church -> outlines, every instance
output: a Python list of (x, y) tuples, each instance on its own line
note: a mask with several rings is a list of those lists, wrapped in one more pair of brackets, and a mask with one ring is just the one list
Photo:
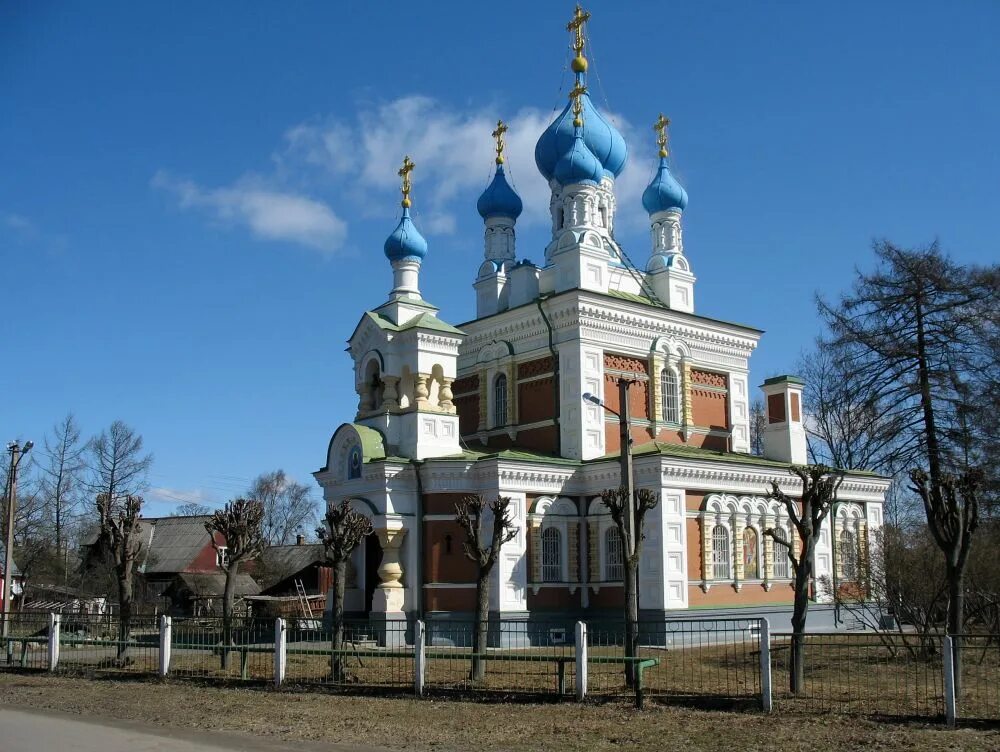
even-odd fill
[[(540, 266), (518, 256), (516, 227), (523, 203), (504, 175), (504, 123), (495, 129), (495, 171), (476, 207), (483, 220), (483, 260), (470, 268), (477, 317), (464, 323), (449, 324), (420, 292), (420, 266), (430, 249), (410, 215), (413, 162), (402, 162), (402, 216), (383, 246), (393, 277), (387, 301), (363, 313), (348, 341), (358, 399), (356, 415), (333, 432), (323, 467), (314, 474), (329, 505), (346, 498), (372, 520), (375, 533), (354, 554), (347, 584), (346, 611), (380, 621), (469, 618), (475, 609), (475, 565), (463, 553), (464, 534), (455, 519), (455, 503), (468, 494), (510, 497), (517, 534), (503, 547), (491, 580), (491, 616), (503, 619), (620, 619), (623, 603), (622, 543), (599, 493), (620, 485), (621, 414), (628, 415), (635, 487), (655, 492), (660, 502), (646, 517), (639, 577), (639, 605), (643, 617), (768, 616), (776, 628), (787, 627), (793, 596), (789, 557), (762, 531), (773, 528), (795, 547), (796, 533), (780, 505), (765, 498), (772, 480), (793, 495), (799, 483), (788, 467), (808, 462), (802, 381), (790, 375), (767, 379), (761, 387), (766, 408), (762, 457), (751, 453), (749, 360), (763, 332), (696, 312), (697, 249), (685, 249), (682, 220), (689, 196), (670, 171), (666, 117), (656, 121), (660, 163), (641, 199), (650, 225), (649, 258), (635, 265), (615, 240), (616, 182), (629, 155), (623, 136), (592, 103), (587, 87), (586, 14), (579, 7), (570, 25), (575, 85), (565, 108), (538, 137), (534, 161), (550, 187), (551, 237)], [(883, 522), (882, 504), (890, 481), (869, 473), (848, 471), (816, 548), (816, 577), (849, 584), (869, 538)], [(831, 610), (820, 605), (809, 624), (834, 624)]]

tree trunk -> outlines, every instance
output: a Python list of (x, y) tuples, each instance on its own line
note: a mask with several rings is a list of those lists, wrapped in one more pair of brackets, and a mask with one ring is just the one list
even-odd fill
[(344, 608), (347, 560), (334, 561), (333, 572), (334, 577), (333, 590), (332, 621), (332, 633), (331, 674), (333, 682), (343, 682), (346, 676), (345, 663), (342, 653), (344, 641)]
[(954, 689), (957, 698), (960, 694), (962, 686), (962, 634), (964, 627), (964, 570), (957, 566), (949, 565), (946, 570), (949, 597), (948, 610), (948, 621), (947, 632), (952, 636), (953, 646)]
[(129, 663), (129, 643), (131, 631), (132, 607), (132, 593), (131, 572), (119, 578), (119, 621), (117, 655), (117, 661), (120, 666)]
[[(625, 626), (624, 652), (627, 659), (637, 658), (639, 649), (638, 610), (637, 563), (629, 556), (625, 556), (623, 563), (624, 568)], [(637, 672), (634, 661), (628, 660), (625, 664), (625, 670), (626, 686), (631, 687), (635, 686), (635, 679)]]
[(487, 648), (488, 632), (489, 597), (489, 569), (481, 568), (477, 578), (475, 623), (473, 631), (473, 655), (470, 679), (474, 682), (481, 682), (485, 677), (485, 661), (484, 656)]
[(799, 565), (796, 572), (793, 613), (791, 621), (793, 633), (791, 646), (790, 667), (790, 693), (799, 694), (804, 690), (804, 671), (805, 631), (809, 601), (809, 590), (812, 567), (811, 560), (813, 553), (813, 545), (808, 545), (808, 552), (801, 552)]
[(234, 562), (225, 571), (225, 583), (223, 601), (223, 628), (221, 658), (221, 668), (227, 671), (229, 659), (230, 649), (234, 644), (233, 637), (233, 614), (237, 576), (239, 566), (239, 562)]

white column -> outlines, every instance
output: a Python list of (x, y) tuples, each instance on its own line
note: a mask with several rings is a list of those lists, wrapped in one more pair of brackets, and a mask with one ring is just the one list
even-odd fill
[(955, 726), (957, 718), (957, 711), (955, 687), (954, 662), (954, 650), (953, 639), (952, 635), (946, 635), (943, 639), (942, 659), (943, 663), (943, 686), (947, 725), (951, 728)]
[(424, 690), (426, 666), (426, 659), (425, 646), (426, 636), (425, 625), (422, 620), (416, 620), (414, 628), (414, 690), (417, 697), (423, 696)]
[(58, 665), (61, 621), (61, 615), (54, 613), (50, 613), (48, 653), (48, 667), (49, 671), (54, 671)]
[(769, 714), (773, 708), (771, 663), (770, 656), (770, 628), (768, 619), (764, 618), (760, 620), (759, 642), (760, 650), (761, 697), (762, 711)]
[(284, 680), (286, 671), (287, 655), (287, 636), (285, 620), (279, 617), (275, 621), (274, 669), (274, 683), (276, 687), (280, 687)]
[(587, 626), (584, 622), (580, 621), (576, 623), (575, 645), (576, 667), (576, 700), (581, 701), (586, 698), (588, 678), (587, 671), (588, 665)]
[(162, 615), (160, 621), (159, 646), (159, 675), (162, 677), (168, 676), (171, 659), (172, 631), (172, 620), (170, 616)]

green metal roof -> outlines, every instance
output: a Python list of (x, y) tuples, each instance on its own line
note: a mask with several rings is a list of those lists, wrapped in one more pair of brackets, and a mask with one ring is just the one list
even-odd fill
[(805, 381), (799, 377), (791, 375), (782, 375), (773, 377), (764, 380), (763, 385), (768, 385), (786, 382), (805, 386)]
[(365, 315), (373, 321), (379, 328), (389, 331), (405, 331), (417, 328), (443, 332), (452, 334), (465, 335), (461, 330), (441, 320), (432, 313), (424, 313), (409, 320), (402, 325), (397, 325), (386, 317), (373, 311), (366, 311)]

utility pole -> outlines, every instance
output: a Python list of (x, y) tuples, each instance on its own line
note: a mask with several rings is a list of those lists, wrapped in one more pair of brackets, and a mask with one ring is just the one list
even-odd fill
[(637, 381), (623, 377), (618, 379), (619, 397), (620, 454), (621, 480), (621, 485), (627, 487), (629, 500), (628, 513), (625, 518), (628, 541), (627, 542), (628, 549), (627, 553), (630, 557), (635, 551), (635, 515), (632, 446), (632, 442), (630, 430), (629, 387)]
[(16, 440), (7, 444), (7, 449), (11, 456), (8, 475), (7, 493), (6, 538), (5, 548), (4, 579), (2, 606), (2, 636), (5, 640), (8, 664), (12, 659), (12, 644), (6, 641), (10, 631), (9, 626), (12, 601), (12, 579), (14, 532), (17, 473), (20, 461), (32, 448), (33, 442), (27, 441), (22, 449)]

